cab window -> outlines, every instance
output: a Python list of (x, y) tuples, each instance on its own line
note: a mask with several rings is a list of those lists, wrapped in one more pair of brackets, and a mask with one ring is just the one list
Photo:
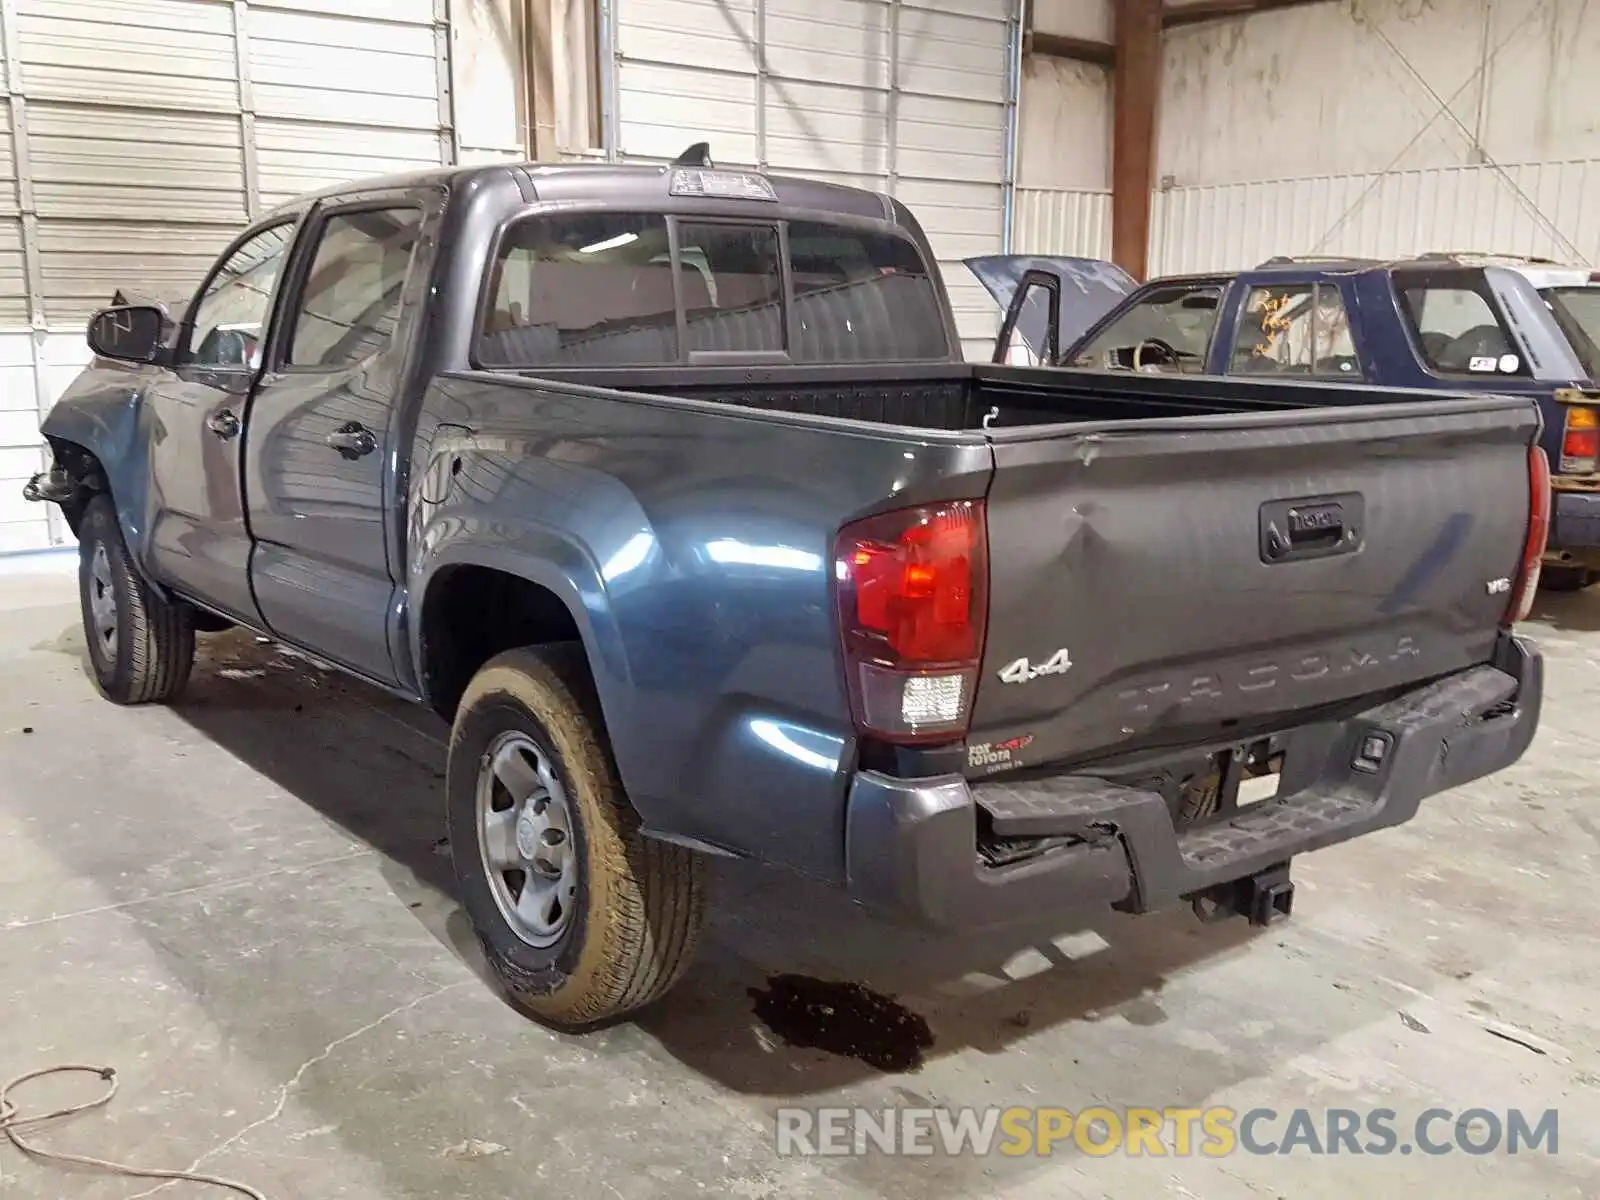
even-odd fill
[(294, 221), (287, 221), (258, 231), (227, 254), (205, 285), (196, 303), (184, 360), (197, 366), (225, 370), (254, 370), (260, 366), (264, 336), (275, 288), (295, 232)]
[(1144, 295), (1096, 335), (1071, 361), (1073, 367), (1113, 370), (1128, 369), (1160, 373), (1198, 374), (1204, 371), (1206, 354), (1216, 323), (1222, 288), (1218, 283), (1159, 286)]
[(1455, 375), (1527, 375), (1529, 370), (1481, 277), (1406, 275), (1397, 273), (1394, 281), (1402, 312), (1423, 362), (1436, 373)]
[(897, 235), (814, 222), (731, 221), (684, 217), (677, 222), (677, 269), (665, 216), (612, 212), (537, 216), (517, 222), (507, 230), (490, 273), (488, 301), (476, 347), (477, 360), (486, 367), (606, 367), (680, 364), (698, 355), (752, 355), (799, 362), (901, 361), (948, 358), (949, 351), (935, 279), (914, 243)]
[(1359, 378), (1362, 373), (1340, 288), (1334, 283), (1290, 283), (1251, 288), (1242, 306), (1228, 373)]
[(321, 228), (315, 255), (290, 324), (286, 360), (290, 366), (332, 370), (360, 362), (388, 346), (400, 309), (400, 300), (422, 218), (421, 210), (409, 206), (340, 212), (329, 216)]

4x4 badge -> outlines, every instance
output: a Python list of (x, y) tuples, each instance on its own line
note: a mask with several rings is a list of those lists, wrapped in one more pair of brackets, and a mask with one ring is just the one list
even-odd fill
[(1047, 661), (1037, 666), (1033, 666), (1026, 657), (1017, 659), (1000, 670), (998, 674), (1001, 681), (1009, 684), (1030, 682), (1042, 676), (1064, 674), (1071, 669), (1072, 665), (1068, 649), (1061, 647)]

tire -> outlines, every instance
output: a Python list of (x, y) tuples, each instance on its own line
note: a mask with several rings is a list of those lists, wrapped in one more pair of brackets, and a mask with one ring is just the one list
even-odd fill
[(471, 679), (452, 726), (447, 777), (447, 815), (452, 856), (462, 900), (490, 963), (516, 1007), (557, 1028), (574, 1031), (619, 1017), (658, 999), (676, 983), (693, 958), (704, 919), (705, 867), (701, 857), (685, 848), (645, 837), (617, 778), (582, 648), (574, 644), (508, 651), (492, 659)]
[(186, 602), (165, 600), (152, 589), (134, 567), (109, 496), (98, 495), (88, 503), (79, 526), (80, 600), (92, 678), (103, 695), (117, 704), (130, 705), (167, 702), (179, 696), (189, 679), (195, 655), (194, 610)]
[(1558, 593), (1573, 592), (1583, 590), (1595, 582), (1596, 575), (1595, 571), (1580, 567), (1548, 566), (1541, 569), (1539, 584), (1541, 590)]

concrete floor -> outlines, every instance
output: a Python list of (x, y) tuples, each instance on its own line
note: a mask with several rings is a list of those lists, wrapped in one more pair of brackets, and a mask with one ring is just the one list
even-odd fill
[[(1187, 912), (1023, 932), (1008, 940), (934, 946), (867, 922), (834, 897), (744, 869), (721, 870), (710, 942), (687, 982), (644, 1019), (582, 1039), (554, 1035), (514, 1014), (483, 981), (471, 936), (449, 892), (439, 809), (444, 730), (428, 715), (293, 661), (245, 636), (214, 641), (181, 708), (125, 711), (99, 701), (83, 674), (73, 579), (0, 576), (0, 1077), (61, 1061), (114, 1064), (122, 1074), (117, 1103), (39, 1139), (55, 1147), (156, 1166), (202, 1165), (283, 1199), (501, 1198), (534, 1193), (624, 1200), (705, 1195), (740, 1197), (1333, 1197), (1418, 1186), (1466, 1198), (1600, 1195), (1600, 895), (1595, 886), (1600, 819), (1591, 801), (1600, 760), (1600, 595), (1547, 598), (1531, 628), (1550, 656), (1550, 694), (1538, 743), (1517, 768), (1429, 804), (1414, 824), (1305, 859), (1294, 920), (1265, 932), (1196, 924)], [(772, 1113), (784, 1104), (849, 1104), (1391, 1107), (1406, 1122), (1430, 1107), (1561, 1109), (1559, 1156), (1116, 1158), (777, 1158)], [(928, 1018), (937, 1040), (920, 1072), (888, 1077), (854, 1061), (783, 1047), (753, 1018), (747, 990), (778, 970), (865, 981)], [(0, 1195), (61, 1200), (145, 1196), (152, 1186), (34, 1165), (0, 1145)], [(67, 1094), (52, 1084), (22, 1097), (31, 1107)], [(175, 1184), (173, 1197), (214, 1194)]]

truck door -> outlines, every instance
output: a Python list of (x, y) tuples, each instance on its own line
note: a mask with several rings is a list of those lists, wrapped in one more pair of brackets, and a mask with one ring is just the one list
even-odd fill
[(146, 389), (143, 403), (149, 418), (152, 505), (149, 554), (154, 575), (181, 591), (252, 625), (260, 620), (249, 586), (250, 537), (246, 526), (241, 484), (242, 435), (248, 397), (256, 375), (281, 276), (295, 238), (298, 216), (288, 216), (249, 230), (226, 249), (201, 286), (178, 333), (172, 367)]
[(397, 680), (389, 643), (396, 568), (387, 550), (400, 507), (387, 505), (395, 464), (394, 412), (404, 379), (406, 338), (394, 335), (404, 305), (421, 306), (411, 268), (425, 214), (419, 199), (389, 194), (316, 211), (312, 218), (287, 291), (282, 320), (249, 410), (244, 493), (255, 543), (250, 573), (262, 618), (274, 633), (379, 681)]

